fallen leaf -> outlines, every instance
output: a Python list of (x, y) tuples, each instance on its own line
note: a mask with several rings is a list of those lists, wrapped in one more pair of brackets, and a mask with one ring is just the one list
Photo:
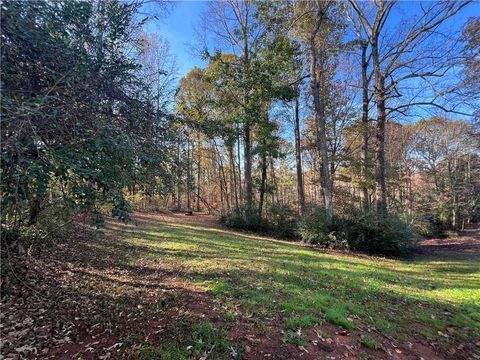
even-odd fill
[(303, 346), (299, 346), (299, 349), (307, 353), (308, 353), (308, 350)]

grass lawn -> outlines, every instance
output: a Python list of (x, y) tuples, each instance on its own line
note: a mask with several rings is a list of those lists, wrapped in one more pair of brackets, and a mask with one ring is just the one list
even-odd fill
[(46, 247), (32, 257), (20, 257), (12, 263), (23, 282), (6, 272), (2, 281), (2, 354), (32, 358), (75, 359), (155, 359), (170, 360), (193, 359), (387, 359), (480, 359), (480, 255), (478, 251), (434, 252), (435, 256), (422, 255), (408, 261), (324, 251), (296, 243), (222, 229), (209, 217), (162, 216), (157, 214), (137, 214), (139, 226), (109, 222), (105, 237), (97, 238), (79, 224), (77, 232), (53, 247)]
[(305, 343), (305, 329), (316, 327), (321, 332), (321, 324), (332, 324), (346, 330), (362, 334), (360, 344), (365, 348), (375, 348), (377, 336), (384, 336), (401, 344), (415, 339), (434, 343), (437, 348), (446, 352), (452, 346), (462, 348), (475, 341), (480, 331), (480, 254), (448, 253), (417, 257), (413, 260), (397, 260), (337, 253), (326, 253), (294, 243), (212, 227), (169, 219), (165, 222), (151, 222), (138, 227), (130, 226), (112, 231), (126, 250), (123, 255), (125, 263), (133, 267), (138, 266), (172, 272), (209, 294), (223, 304), (224, 320), (234, 326), (240, 313), (257, 322), (268, 332), (267, 323), (274, 318), (283, 329), (285, 343), (300, 346)]

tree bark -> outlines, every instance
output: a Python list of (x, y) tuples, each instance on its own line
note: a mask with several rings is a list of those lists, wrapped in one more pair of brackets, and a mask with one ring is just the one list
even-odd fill
[(368, 96), (368, 89), (367, 70), (368, 66), (366, 54), (368, 44), (366, 41), (362, 41), (362, 116), (362, 130), (363, 134), (361, 156), (361, 175), (362, 183), (360, 195), (361, 197), (361, 206), (363, 211), (368, 211), (370, 206), (367, 183), (368, 171), (368, 154), (369, 130), (368, 105), (369, 101)]
[(180, 147), (180, 143), (178, 143), (177, 150), (177, 209), (180, 210), (181, 208), (181, 165), (180, 167), (181, 160)]
[(295, 104), (294, 127), (295, 146), (296, 164), (297, 186), (297, 191), (299, 202), (299, 206), (300, 214), (303, 214), (305, 210), (305, 193), (304, 188), (302, 168), (301, 149), (300, 127), (299, 108), (299, 93), (295, 98)]
[(242, 201), (244, 200), (243, 195), (243, 184), (242, 180), (241, 163), (241, 152), (240, 135), (238, 131), (237, 133), (237, 147), (238, 165), (237, 163), (238, 169), (238, 178), (239, 194), (240, 196), (239, 197)]
[[(278, 184), (277, 179), (275, 174), (275, 170), (274, 163), (272, 160), (270, 163), (270, 167), (271, 171), (272, 181), (274, 185), (274, 190), (272, 193), (272, 204), (274, 204), (279, 202), (278, 189)], [(276, 196), (276, 200), (275, 202), (275, 198)]]
[(324, 13), (322, 9), (319, 9), (315, 28), (312, 32), (310, 38), (310, 60), (311, 88), (314, 105), (314, 116), (317, 127), (317, 133), (319, 144), (319, 151), (322, 162), (321, 173), (321, 178), (324, 202), (328, 217), (332, 217), (333, 211), (331, 185), (329, 177), (328, 154), (326, 135), (325, 106), (324, 102), (320, 100), (320, 93), (321, 89), (318, 71), (318, 58), (316, 44), (316, 38), (324, 17)]
[(262, 214), (263, 207), (264, 201), (264, 197), (266, 185), (267, 171), (267, 163), (266, 155), (262, 153), (261, 168), (261, 184), (260, 188), (259, 205), (259, 215), (261, 218)]
[[(251, 124), (250, 113), (247, 109), (249, 108), (249, 89), (244, 88), (244, 101), (245, 112), (244, 135), (245, 139), (244, 148), (244, 161), (245, 171), (244, 175), (245, 181), (245, 199), (247, 208), (251, 210), (253, 203), (253, 195), (252, 172), (251, 142)], [(248, 24), (248, 20), (249, 8), (246, 9), (245, 23), (242, 27), (243, 31), (243, 39), (244, 43), (243, 48), (244, 76), (248, 76), (250, 69), (249, 43)]]
[(378, 33), (374, 33), (372, 37), (372, 54), (374, 66), (375, 83), (376, 91), (377, 124), (376, 129), (376, 142), (375, 146), (376, 158), (376, 170), (375, 174), (376, 182), (375, 192), (376, 210), (383, 213), (387, 211), (386, 187), (385, 176), (385, 130), (386, 114), (385, 103), (386, 99), (385, 88), (385, 81), (380, 68), (380, 60), (378, 50)]
[(187, 140), (187, 211), (190, 212), (191, 210), (191, 157), (192, 159), (190, 152), (190, 142), (191, 141)]
[(244, 168), (245, 187), (245, 200), (247, 208), (251, 208), (253, 203), (253, 192), (252, 175), (251, 171), (252, 169), (251, 146), (251, 130), (249, 124), (245, 124), (244, 135), (244, 163), (245, 169)]
[(234, 198), (235, 208), (238, 209), (239, 203), (238, 194), (237, 183), (237, 179), (235, 165), (233, 150), (233, 145), (228, 145), (227, 148), (229, 159), (231, 166), (230, 165), (231, 170), (230, 173), (231, 189), (233, 188), (232, 196), (234, 196)]
[(29, 216), (29, 220), (28, 225), (33, 225), (37, 223), (38, 217), (40, 213), (41, 207), (41, 202), (39, 196), (37, 196), (32, 202), (30, 206)]
[(200, 213), (200, 202), (201, 182), (201, 146), (200, 137), (199, 135), (198, 144), (197, 164), (197, 196), (196, 211)]
[[(219, 172), (220, 186), (221, 192), (223, 195), (222, 199), (225, 198), (228, 210), (230, 207), (230, 203), (228, 194), (227, 181), (225, 173), (225, 169), (223, 163), (222, 157), (219, 151), (216, 143), (214, 139), (212, 142), (214, 147), (214, 161), (219, 163), (218, 164)], [(222, 201), (222, 209), (223, 207), (223, 199)]]

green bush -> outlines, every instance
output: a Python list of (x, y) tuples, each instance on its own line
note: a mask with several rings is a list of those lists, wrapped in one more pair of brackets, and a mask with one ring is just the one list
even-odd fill
[(261, 217), (258, 213), (257, 209), (250, 207), (244, 206), (237, 209), (231, 210), (221, 215), (220, 221), (228, 227), (236, 229), (267, 233), (271, 231), (271, 227), (267, 220)]
[(340, 218), (334, 216), (330, 218), (324, 208), (313, 208), (298, 220), (297, 225), (297, 233), (303, 241), (307, 243), (320, 245), (325, 247), (337, 249), (344, 248), (348, 248), (348, 244), (346, 240), (346, 235), (344, 231), (344, 221)]
[(296, 234), (296, 230), (298, 217), (297, 213), (291, 209), (288, 205), (284, 204), (278, 204), (272, 206), (268, 209), (267, 216), (269, 222), (269, 226), (274, 235), (283, 238), (294, 238)]
[[(305, 242), (335, 249), (344, 249), (348, 248), (372, 254), (378, 254), (390, 256), (404, 255), (411, 251), (418, 237), (414, 226), (410, 226), (407, 222), (394, 215), (381, 214), (374, 212), (362, 213), (353, 213), (349, 216), (334, 216), (329, 218), (324, 208), (314, 208), (298, 220), (297, 227), (298, 236)], [(422, 225), (427, 230), (428, 223), (416, 219), (416, 223), (412, 222), (421, 230)]]
[(346, 228), (348, 241), (351, 248), (371, 254), (378, 254), (390, 256), (395, 256), (404, 255), (412, 250), (418, 237), (415, 231), (404, 221), (395, 215), (389, 214), (381, 214), (372, 211), (364, 214), (355, 221), (350, 221), (351, 225)]
[(296, 226), (298, 215), (286, 205), (282, 204), (278, 204), (268, 208), (265, 217), (260, 216), (256, 207), (249, 208), (245, 206), (223, 213), (220, 218), (220, 222), (231, 228), (258, 232), (268, 234), (282, 238), (295, 238), (296, 234)]
[(391, 214), (382, 214), (372, 211), (364, 214), (353, 211), (342, 216), (335, 215), (330, 218), (323, 207), (312, 207), (300, 218), (288, 206), (276, 206), (270, 208), (267, 214), (267, 218), (260, 217), (256, 209), (243, 207), (223, 214), (221, 220), (225, 225), (232, 228), (272, 234), (281, 237), (293, 238), (297, 235), (303, 242), (333, 249), (351, 249), (373, 254), (392, 256), (406, 255), (412, 250), (418, 238), (418, 233), (425, 235), (431, 232), (432, 226), (428, 219), (419, 217), (402, 219), (398, 216)]

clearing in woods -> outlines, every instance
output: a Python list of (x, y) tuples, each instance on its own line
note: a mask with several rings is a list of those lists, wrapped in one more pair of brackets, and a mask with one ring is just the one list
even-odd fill
[(27, 279), (27, 287), (11, 278), (6, 279), (2, 323), (3, 353), (35, 358), (93, 359), (122, 358), (158, 359), (266, 359), (457, 359), (480, 358), (480, 274), (479, 229), (471, 229), (462, 237), (455, 240), (431, 240), (424, 243), (424, 253), (411, 260), (396, 260), (336, 252), (327, 252), (299, 244), (221, 228), (212, 216), (195, 215), (136, 213), (137, 225), (123, 225), (109, 221), (105, 237), (96, 238), (87, 231), (79, 231), (75, 237), (34, 259), (21, 259), (16, 262), (17, 272)]

